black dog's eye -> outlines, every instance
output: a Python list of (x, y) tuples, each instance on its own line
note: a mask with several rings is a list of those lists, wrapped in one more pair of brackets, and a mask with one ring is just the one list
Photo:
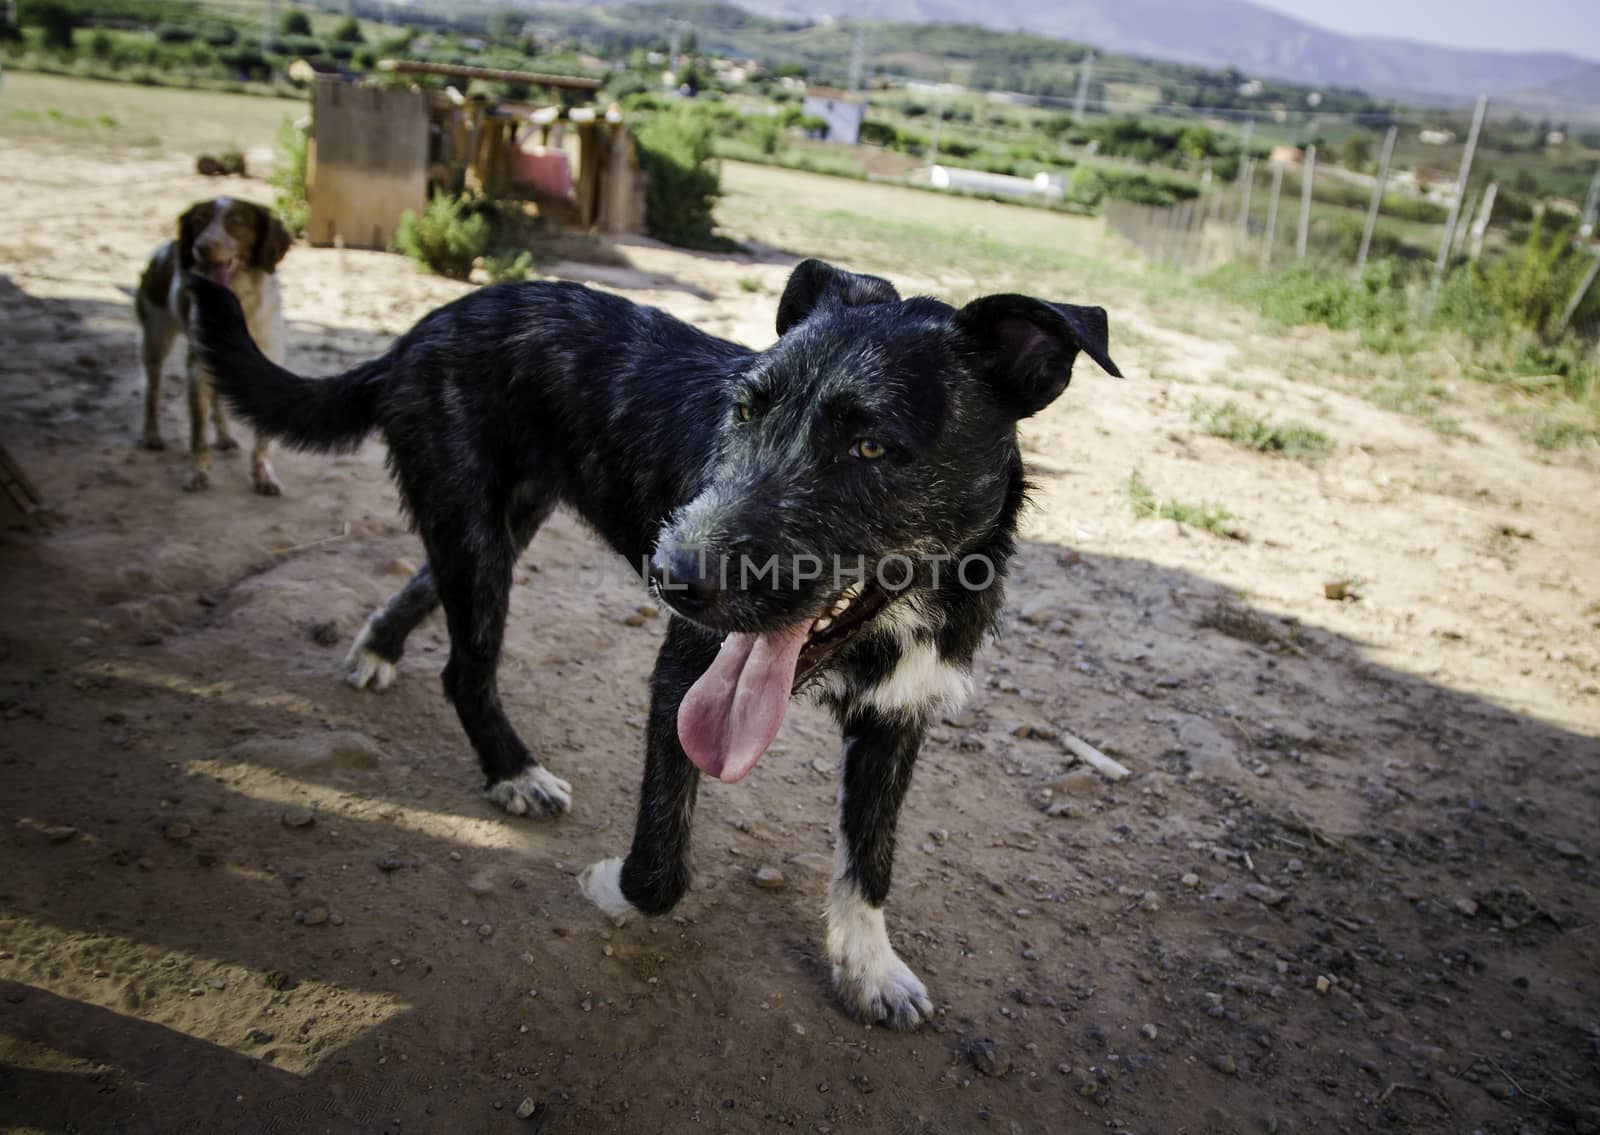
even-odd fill
[(887, 447), (872, 439), (863, 438), (856, 441), (851, 447), (849, 452), (852, 457), (865, 460), (876, 460), (885, 456), (887, 452)]
[(735, 407), (735, 415), (738, 421), (745, 424), (753, 419), (753, 410), (750, 404), (745, 402), (738, 402)]

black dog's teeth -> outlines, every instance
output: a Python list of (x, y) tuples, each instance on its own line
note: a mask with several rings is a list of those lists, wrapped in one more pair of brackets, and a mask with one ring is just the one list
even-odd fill
[(828, 631), (836, 618), (840, 617), (847, 611), (854, 600), (860, 597), (864, 586), (858, 582), (845, 589), (834, 602), (829, 611), (818, 617), (813, 623), (808, 636), (812, 638)]

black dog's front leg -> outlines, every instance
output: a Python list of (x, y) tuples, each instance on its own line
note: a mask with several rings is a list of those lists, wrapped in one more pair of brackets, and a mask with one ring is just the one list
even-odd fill
[(651, 706), (646, 741), (645, 768), (632, 847), (625, 861), (615, 858), (598, 861), (584, 870), (579, 881), (584, 894), (609, 914), (619, 918), (636, 911), (655, 916), (669, 911), (688, 889), (690, 832), (700, 773), (685, 754), (678, 738), (677, 717), (681, 700), (714, 660), (720, 644), (710, 633), (674, 616), (658, 656), (651, 680)]
[(914, 711), (885, 712), (859, 703), (845, 711), (834, 874), (825, 909), (828, 952), (836, 991), (850, 1013), (869, 1023), (885, 1023), (897, 1029), (913, 1028), (932, 1018), (932, 1003), (922, 982), (895, 953), (888, 939), (882, 908), (890, 890), (897, 818), (909, 785), (924, 730), (921, 714)]

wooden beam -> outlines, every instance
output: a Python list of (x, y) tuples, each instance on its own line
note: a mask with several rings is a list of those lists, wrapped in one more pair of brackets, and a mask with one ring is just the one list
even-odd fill
[(583, 91), (597, 91), (604, 85), (600, 80), (582, 77), (411, 60), (383, 59), (377, 65), (379, 70), (404, 74), (421, 74), (522, 84)]

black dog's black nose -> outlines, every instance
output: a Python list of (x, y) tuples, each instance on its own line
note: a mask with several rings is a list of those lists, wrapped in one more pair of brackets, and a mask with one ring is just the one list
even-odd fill
[(698, 610), (715, 601), (723, 591), (720, 569), (721, 558), (707, 555), (701, 548), (659, 548), (651, 561), (649, 575), (659, 594), (669, 603), (688, 610)]

